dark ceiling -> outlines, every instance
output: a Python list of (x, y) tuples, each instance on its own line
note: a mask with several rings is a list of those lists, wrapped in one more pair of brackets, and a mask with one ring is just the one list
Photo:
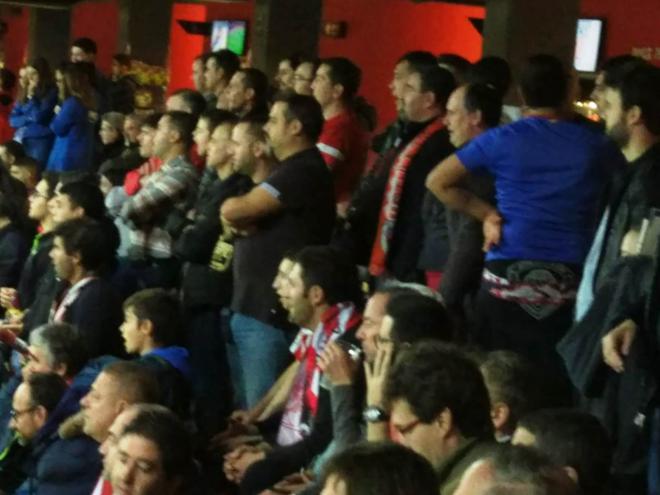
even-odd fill
[[(82, 0), (0, 0), (0, 5), (28, 6), (32, 6), (48, 8), (66, 9)], [(484, 6), (486, 0), (410, 0), (417, 3), (428, 2), (437, 2), (468, 5), (475, 5)], [(227, 0), (219, 0), (222, 1), (229, 1)]]
[(67, 9), (81, 0), (0, 0), (0, 5), (26, 6), (31, 7), (41, 7), (46, 8)]

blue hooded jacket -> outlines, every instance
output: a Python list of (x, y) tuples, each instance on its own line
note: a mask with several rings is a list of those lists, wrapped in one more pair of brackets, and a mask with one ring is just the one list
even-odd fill
[(75, 97), (69, 97), (63, 102), (60, 110), (51, 123), (50, 128), (56, 136), (54, 145), (48, 161), (47, 170), (57, 172), (89, 169), (92, 165), (94, 141), (94, 128), (89, 119), (89, 112), (79, 99)]

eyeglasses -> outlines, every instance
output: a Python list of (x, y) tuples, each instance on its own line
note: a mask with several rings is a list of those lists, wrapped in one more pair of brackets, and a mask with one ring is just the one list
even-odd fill
[(305, 82), (309, 82), (313, 81), (314, 78), (307, 78), (303, 76), (298, 74), (294, 74), (293, 78), (295, 82), (296, 81)]
[(408, 434), (414, 430), (421, 422), (421, 420), (417, 419), (408, 424), (409, 425), (399, 426), (395, 425), (394, 427), (398, 432), (400, 435), (404, 436)]
[(11, 418), (16, 419), (22, 415), (26, 413), (34, 411), (36, 408), (36, 406), (33, 406), (33, 407), (20, 411), (13, 409), (9, 413)]

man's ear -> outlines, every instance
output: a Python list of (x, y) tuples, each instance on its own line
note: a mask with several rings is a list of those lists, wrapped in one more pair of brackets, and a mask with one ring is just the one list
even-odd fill
[(502, 402), (495, 402), (491, 407), (491, 417), (494, 427), (496, 431), (501, 431), (507, 425), (509, 421), (511, 416), (511, 412), (509, 406)]
[(138, 323), (138, 330), (144, 334), (146, 336), (151, 337), (153, 336), (154, 328), (153, 323), (151, 320), (147, 319), (140, 319)]
[(57, 374), (63, 378), (67, 376), (67, 365), (64, 363), (59, 363), (58, 365), (54, 367), (53, 371)]
[(440, 412), (436, 418), (435, 422), (437, 426), (440, 430), (441, 435), (444, 437), (448, 436), (454, 429), (453, 420), (453, 414), (449, 408), (445, 408)]
[(255, 92), (253, 88), (248, 88), (244, 91), (246, 91), (246, 95), (249, 101), (253, 102), (255, 97)]
[(47, 421), (48, 417), (48, 413), (46, 409), (43, 405), (39, 405), (34, 408), (34, 413), (39, 424), (43, 424)]
[(344, 86), (341, 84), (334, 84), (333, 87), (332, 91), (333, 97), (337, 100), (341, 98), (344, 92)]
[(308, 292), (308, 297), (313, 306), (319, 305), (325, 301), (325, 295), (323, 289), (317, 285), (313, 285)]
[(251, 145), (251, 149), (254, 156), (259, 159), (264, 158), (268, 153), (267, 144), (257, 140), (255, 140)]
[(629, 125), (636, 125), (643, 124), (643, 118), (641, 109), (638, 105), (634, 105), (626, 111), (626, 117)]
[(301, 122), (297, 119), (292, 119), (288, 124), (290, 130), (293, 134), (297, 136), (302, 135), (303, 127)]
[(80, 252), (76, 251), (70, 255), (73, 260), (74, 263), (80, 265), (81, 265), (81, 257), (82, 259)]
[(470, 112), (468, 113), (468, 117), (470, 124), (474, 127), (485, 127), (485, 125), (482, 120), (483, 116), (483, 115), (481, 110), (475, 110), (477, 111)]

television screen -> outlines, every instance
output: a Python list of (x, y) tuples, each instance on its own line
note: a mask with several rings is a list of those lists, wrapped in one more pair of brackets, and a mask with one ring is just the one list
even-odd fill
[(594, 72), (596, 71), (603, 38), (604, 21), (601, 19), (588, 18), (578, 19), (574, 63), (575, 69), (580, 72)]
[(240, 56), (244, 55), (246, 42), (246, 21), (238, 20), (219, 20), (213, 22), (212, 26), (211, 41), (211, 51), (217, 51), (223, 49), (228, 49)]

